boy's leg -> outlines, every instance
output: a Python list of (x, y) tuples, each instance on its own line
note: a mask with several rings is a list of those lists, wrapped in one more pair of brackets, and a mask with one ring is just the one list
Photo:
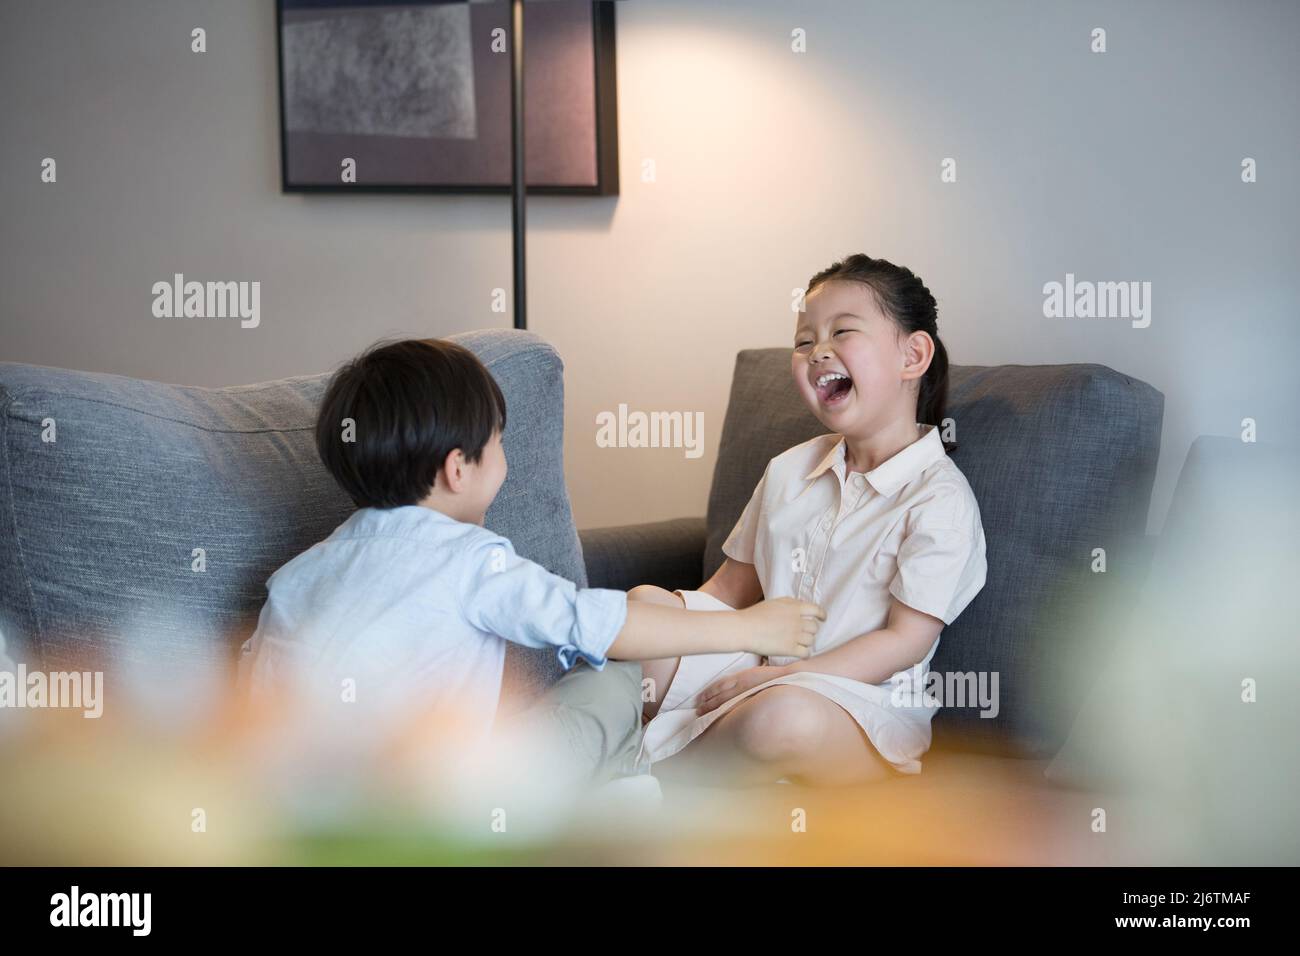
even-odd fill
[[(644, 702), (642, 710), (644, 720), (648, 721), (658, 713), (664, 696), (672, 682), (680, 662), (680, 657), (672, 657), (641, 662), (643, 679), (650, 682), (646, 685), (650, 692), (649, 699)], [(678, 594), (653, 585), (638, 585), (628, 592), (628, 601), (639, 601), (683, 608), (685, 602)]]
[(564, 675), (536, 702), (510, 719), (508, 727), (527, 732), (531, 739), (544, 741), (544, 746), (555, 749), (555, 760), (549, 763), (550, 772), (573, 773), (575, 783), (601, 783), (616, 775), (634, 759), (640, 742), (641, 719), (641, 668), (637, 662), (609, 660), (600, 672), (581, 662)]

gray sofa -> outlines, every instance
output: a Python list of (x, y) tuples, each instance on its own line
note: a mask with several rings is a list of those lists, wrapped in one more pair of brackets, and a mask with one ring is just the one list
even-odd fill
[[(0, 623), (11, 657), (49, 669), (96, 663), (170, 675), (228, 666), (255, 622), (269, 573), (343, 521), (351, 507), (317, 462), (310, 427), (326, 375), (220, 389), (173, 386), (102, 375), (2, 363), (0, 379)], [(1159, 446), (1163, 398), (1154, 388), (1100, 365), (954, 367), (950, 400), (957, 447), (953, 454), (979, 500), (987, 538), (989, 574), (985, 589), (945, 633), (933, 665), (939, 672), (998, 671), (1001, 713), (990, 721), (974, 708), (944, 708), (935, 719), (936, 743), (1043, 758), (1058, 750), (1078, 706), (1088, 664), (1071, 657), (1070, 643), (1131, 601), (1145, 573), (1148, 550), (1143, 533)], [(562, 474), (563, 367), (556, 351), (532, 333), (484, 330), (454, 337), (481, 356), (504, 390), (510, 412), (505, 442), (510, 475), (488, 514), (488, 526), (512, 539), (520, 553), (581, 585), (626, 588), (642, 583), (695, 588), (721, 563), (720, 547), (771, 456), (822, 431), (793, 391), (785, 349), (752, 350), (739, 353), (706, 517), (576, 533)], [(506, 706), (517, 707), (558, 676), (551, 654), (510, 649)], [(1106, 549), (1107, 574), (1092, 573), (1093, 548)]]

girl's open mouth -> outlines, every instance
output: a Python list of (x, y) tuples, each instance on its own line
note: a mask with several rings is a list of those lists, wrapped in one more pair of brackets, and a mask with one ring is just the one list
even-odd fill
[(840, 372), (825, 372), (818, 376), (814, 383), (815, 388), (819, 401), (824, 407), (831, 408), (844, 404), (847, 400), (852, 389), (852, 380), (847, 374)]

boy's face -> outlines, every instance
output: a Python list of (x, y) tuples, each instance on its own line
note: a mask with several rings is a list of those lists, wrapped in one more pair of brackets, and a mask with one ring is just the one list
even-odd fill
[(805, 300), (805, 311), (797, 318), (792, 366), (795, 383), (806, 404), (823, 425), (837, 433), (853, 436), (868, 435), (890, 423), (908, 398), (900, 374), (906, 363), (897, 325), (881, 312), (869, 288), (858, 282), (832, 280), (816, 288)]
[(494, 431), (489, 441), (484, 447), (477, 463), (466, 463), (467, 472), (465, 485), (466, 503), (472, 513), (474, 523), (482, 524), (487, 511), (505, 480), (508, 469), (499, 431)]

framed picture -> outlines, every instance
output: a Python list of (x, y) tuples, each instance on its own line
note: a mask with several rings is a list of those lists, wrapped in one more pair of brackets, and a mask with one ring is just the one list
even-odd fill
[[(283, 191), (510, 192), (510, 2), (416, 2), (357, 0), (277, 0), (282, 184)], [(613, 0), (556, 0), (524, 4), (525, 177), (528, 193), (616, 195), (618, 188)]]

